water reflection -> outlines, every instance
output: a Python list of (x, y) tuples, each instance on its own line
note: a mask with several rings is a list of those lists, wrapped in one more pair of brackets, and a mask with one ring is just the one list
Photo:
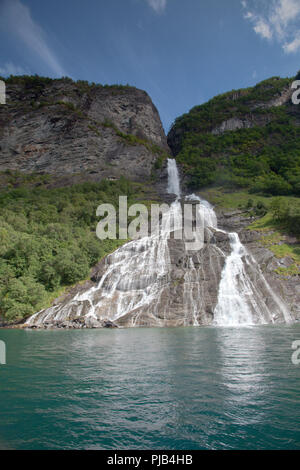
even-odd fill
[(0, 438), (7, 447), (26, 448), (105, 448), (196, 449), (299, 448), (298, 430), (300, 417), (299, 396), (299, 369), (290, 362), (291, 344), (300, 330), (298, 326), (280, 327), (267, 326), (238, 329), (222, 328), (147, 329), (31, 332), (5, 331), (10, 366), (0, 371), (0, 394), (1, 404)]

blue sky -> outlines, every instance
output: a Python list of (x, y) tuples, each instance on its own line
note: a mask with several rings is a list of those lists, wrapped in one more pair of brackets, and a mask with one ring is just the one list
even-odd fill
[(116, 83), (129, 84), (147, 90), (159, 111), (167, 132), (174, 119), (194, 106), (203, 103), (217, 94), (233, 89), (250, 86), (270, 76), (293, 76), (300, 68), (300, 0), (50, 0), (0, 0), (0, 75), (19, 74), (37, 74), (54, 77), (67, 75), (73, 78), (111, 84)]

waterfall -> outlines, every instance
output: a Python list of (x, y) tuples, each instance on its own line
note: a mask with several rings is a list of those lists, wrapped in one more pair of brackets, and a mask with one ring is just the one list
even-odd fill
[[(40, 326), (48, 322), (56, 324), (69, 318), (70, 312), (74, 312), (75, 320), (81, 317), (83, 309), (87, 312), (85, 316), (88, 324), (96, 324), (99, 317), (114, 322), (131, 313), (131, 327), (143, 322), (143, 315), (153, 316), (162, 327), (164, 316), (162, 312), (167, 312), (168, 304), (164, 297), (164, 288), (169, 279), (170, 258), (168, 246), (168, 240), (171, 224), (171, 220), (180, 207), (180, 203), (175, 201), (166, 215), (162, 218), (160, 230), (149, 236), (127, 243), (106, 258), (106, 269), (98, 285), (91, 288), (81, 294), (77, 294), (72, 300), (65, 305), (59, 305), (33, 315), (27, 322), (28, 326), (36, 325)], [(168, 159), (168, 188), (172, 194), (180, 195), (180, 188), (178, 172), (175, 160)], [(160, 315), (156, 315), (159, 310)]]
[[(286, 322), (291, 322), (290, 314), (282, 301), (272, 290), (256, 262), (241, 243), (237, 233), (228, 233), (218, 228), (216, 215), (212, 206), (206, 201), (193, 194), (185, 196), (185, 202), (195, 202), (206, 240), (201, 249), (191, 253), (185, 246), (184, 240), (169, 240), (172, 229), (172, 220), (182, 221), (182, 204), (179, 174), (175, 159), (168, 159), (168, 181), (167, 192), (178, 197), (161, 219), (158, 229), (150, 235), (127, 243), (105, 258), (101, 277), (97, 285), (84, 289), (69, 300), (63, 301), (50, 308), (36, 313), (25, 324), (30, 327), (58, 326), (67, 324), (73, 326), (98, 327), (103, 326), (103, 322), (117, 322), (119, 326), (174, 326), (210, 324), (221, 326), (230, 326), (272, 323), (278, 318)], [(222, 241), (217, 242), (218, 236)]]
[(167, 192), (170, 194), (174, 194), (179, 198), (181, 195), (179, 174), (177, 166), (176, 161), (175, 159), (168, 159), (168, 187)]
[(107, 257), (105, 271), (99, 283), (81, 294), (77, 294), (67, 305), (55, 307), (39, 314), (37, 318), (32, 317), (27, 324), (40, 324), (50, 321), (54, 323), (65, 320), (73, 309), (77, 318), (81, 316), (81, 311), (78, 307), (83, 306), (87, 310), (86, 317), (89, 323), (94, 324), (98, 317), (114, 322), (132, 312), (132, 318), (131, 327), (139, 323), (139, 319), (146, 311), (148, 315), (155, 315), (158, 306), (162, 308), (160, 304), (165, 284), (168, 278), (169, 253), (167, 243), (167, 234), (163, 229), (161, 234), (132, 241), (124, 245)]
[(190, 201), (199, 201), (198, 210), (202, 226), (206, 228), (212, 228), (217, 229), (217, 217), (213, 208), (213, 207), (208, 201), (204, 200), (198, 196), (193, 193), (193, 194), (186, 196), (185, 199), (187, 202)]
[[(198, 200), (200, 203), (198, 209), (203, 226), (207, 228), (213, 228), (217, 231), (228, 235), (231, 249), (231, 253), (226, 257), (224, 253), (225, 262), (219, 285), (217, 305), (214, 310), (214, 317), (213, 324), (220, 326), (236, 326), (274, 323), (275, 315), (278, 311), (286, 323), (291, 323), (291, 316), (288, 310), (284, 304), (275, 293), (266, 280), (260, 268), (257, 263), (242, 244), (237, 233), (229, 233), (218, 228), (217, 223), (217, 218), (213, 207), (206, 201), (193, 194), (186, 197), (187, 200)], [(267, 291), (272, 301), (273, 313), (267, 305), (262, 291)], [(254, 279), (252, 280), (250, 276), (251, 271)]]
[[(254, 324), (254, 318), (251, 309), (251, 305), (255, 311), (260, 314), (259, 323), (265, 323), (264, 319), (259, 311), (259, 306), (255, 301), (256, 296), (253, 290), (250, 279), (245, 270), (243, 260), (243, 256), (245, 256), (245, 250), (236, 233), (230, 233), (229, 236), (232, 252), (226, 259), (219, 287), (218, 303), (215, 309), (214, 320), (216, 324), (229, 326), (244, 325), (249, 325)], [(272, 323), (272, 315), (268, 312), (269, 319)]]
[[(228, 233), (232, 251), (226, 259), (219, 286), (218, 301), (214, 311), (214, 324), (221, 326), (235, 326), (274, 323), (275, 314), (278, 310), (287, 324), (292, 320), (290, 314), (284, 305), (272, 290), (255, 260), (247, 251), (240, 241), (239, 237), (237, 233)], [(263, 292), (267, 290), (272, 300), (272, 306), (273, 312), (267, 305)], [(254, 273), (254, 281), (251, 279), (250, 272)]]

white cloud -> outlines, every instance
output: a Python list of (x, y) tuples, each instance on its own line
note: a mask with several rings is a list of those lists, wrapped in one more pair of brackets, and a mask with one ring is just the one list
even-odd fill
[(167, 4), (167, 0), (147, 0), (149, 5), (154, 9), (156, 13), (162, 13), (165, 9)]
[(255, 22), (254, 31), (258, 34), (262, 36), (262, 37), (267, 39), (271, 39), (273, 35), (272, 31), (269, 25), (263, 19), (259, 19)]
[(253, 24), (254, 31), (264, 39), (277, 41), (286, 53), (296, 52), (300, 47), (299, 27), (300, 17), (300, 0), (265, 0), (258, 2), (255, 0), (250, 0), (247, 2), (242, 0), (242, 5), (246, 12), (243, 17)]
[(53, 73), (58, 76), (66, 75), (56, 56), (47, 43), (46, 35), (41, 27), (33, 19), (29, 8), (22, 4), (20, 0), (2, 0), (0, 4), (0, 29), (4, 30), (10, 34), (14, 35), (35, 55), (43, 62), (44, 62)]
[(252, 19), (254, 15), (252, 15), (254, 14), (248, 11), (244, 16), (245, 19)]
[(284, 51), (287, 53), (293, 53), (297, 52), (297, 51), (300, 47), (300, 37), (296, 37), (294, 40), (289, 43), (284, 44), (283, 47)]
[(7, 62), (1, 67), (0, 65), (0, 75), (5, 77), (11, 75), (23, 75), (30, 74), (30, 73), (26, 68), (26, 70), (22, 67), (14, 65), (12, 62)]

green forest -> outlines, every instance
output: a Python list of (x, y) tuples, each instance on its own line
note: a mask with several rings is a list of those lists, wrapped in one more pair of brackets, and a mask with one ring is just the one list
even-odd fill
[(89, 182), (56, 189), (49, 187), (49, 175), (23, 175), (6, 170), (0, 177), (2, 184), (0, 196), (0, 312), (5, 321), (14, 321), (24, 318), (49, 305), (53, 299), (63, 292), (67, 287), (89, 277), (90, 269), (103, 257), (117, 248), (122, 242), (118, 240), (98, 240), (95, 231), (99, 219), (96, 215), (96, 208), (100, 204), (109, 202), (117, 208), (119, 195), (127, 195), (129, 204), (136, 202), (139, 192), (138, 186), (122, 178), (117, 181), (104, 180), (99, 183)]
[[(176, 158), (182, 165), (187, 176), (190, 187), (197, 189), (210, 185), (220, 185), (225, 188), (233, 189), (248, 188), (249, 192), (267, 195), (300, 195), (300, 129), (299, 122), (300, 114), (299, 107), (291, 104), (280, 106), (265, 106), (271, 99), (277, 96), (291, 84), (294, 79), (282, 79), (275, 77), (264, 81), (252, 88), (233, 91), (216, 97), (204, 104), (193, 108), (190, 112), (176, 119), (173, 129), (180, 133), (180, 149)], [(212, 131), (217, 128), (225, 121), (233, 117), (246, 120), (252, 125), (248, 128), (243, 128), (218, 134)]]

